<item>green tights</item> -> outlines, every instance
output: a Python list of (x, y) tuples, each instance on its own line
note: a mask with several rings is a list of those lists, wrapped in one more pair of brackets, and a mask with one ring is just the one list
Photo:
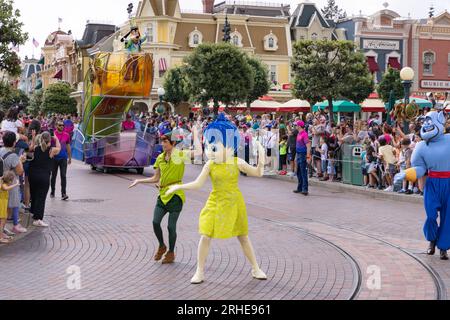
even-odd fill
[(181, 213), (183, 207), (183, 203), (180, 197), (179, 198), (176, 194), (165, 206), (159, 197), (154, 213), (153, 226), (154, 232), (159, 242), (160, 247), (165, 247), (162, 228), (161, 227), (161, 223), (165, 215), (169, 213), (168, 231), (169, 233), (169, 252), (174, 252), (177, 238), (177, 234), (176, 229), (178, 219)]

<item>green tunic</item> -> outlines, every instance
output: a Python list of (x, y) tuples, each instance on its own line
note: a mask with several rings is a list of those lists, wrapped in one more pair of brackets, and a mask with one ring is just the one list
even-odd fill
[(166, 195), (167, 190), (174, 185), (181, 185), (183, 178), (185, 170), (185, 163), (187, 154), (186, 154), (179, 150), (174, 150), (172, 153), (171, 158), (167, 163), (165, 159), (166, 155), (165, 152), (160, 155), (155, 162), (154, 169), (160, 169), (161, 174), (160, 183), (161, 188), (160, 191), (160, 197), (162, 202), (166, 205), (170, 202), (174, 195), (178, 195), (182, 200), (184, 204), (185, 200), (185, 194), (183, 190), (179, 190), (172, 194)]

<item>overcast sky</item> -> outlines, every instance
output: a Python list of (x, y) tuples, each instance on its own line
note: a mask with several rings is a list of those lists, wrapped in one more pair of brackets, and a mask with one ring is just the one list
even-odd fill
[[(61, 30), (66, 31), (71, 30), (77, 40), (82, 37), (86, 21), (91, 20), (121, 24), (128, 18), (126, 10), (128, 3), (133, 2), (137, 6), (139, 0), (79, 0), (75, 1), (63, 0), (41, 0), (37, 1), (23, 0), (14, 0), (16, 6), (21, 12), (23, 21), (25, 25), (24, 29), (29, 35), (29, 42), (20, 48), (20, 56), (32, 56), (33, 50), (32, 41), (34, 37), (42, 47), (48, 34), (58, 29), (58, 17), (63, 19)], [(429, 5), (434, 4), (437, 14), (446, 10), (450, 11), (450, 0), (388, 0), (389, 9), (396, 11), (402, 16), (407, 17), (409, 13), (414, 18), (423, 18), (427, 17)], [(359, 14), (360, 9), (364, 15), (369, 15), (383, 8), (384, 0), (336, 0), (337, 5), (346, 10), (348, 15)], [(180, 0), (182, 10), (202, 10), (202, 0)], [(262, 0), (262, 2), (281, 3), (291, 3), (291, 11), (302, 1), (296, 0)], [(319, 8), (323, 7), (327, 0), (315, 0)], [(40, 47), (34, 50), (34, 57), (40, 57)], [(217, 4), (223, 0), (217, 0)]]

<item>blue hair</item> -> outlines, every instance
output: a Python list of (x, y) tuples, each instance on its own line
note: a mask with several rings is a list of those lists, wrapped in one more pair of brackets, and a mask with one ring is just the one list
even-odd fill
[(225, 114), (221, 113), (216, 120), (207, 127), (204, 133), (204, 137), (209, 144), (216, 143), (222, 143), (225, 148), (229, 147), (233, 148), (236, 154), (238, 149), (240, 138), (239, 132), (237, 128), (233, 123), (226, 119)]

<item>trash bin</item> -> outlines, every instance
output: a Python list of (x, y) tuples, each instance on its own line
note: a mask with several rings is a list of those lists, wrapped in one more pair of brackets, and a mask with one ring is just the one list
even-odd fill
[(343, 163), (342, 164), (343, 171), (342, 172), (342, 180), (344, 184), (349, 184), (359, 186), (363, 186), (364, 179), (363, 178), (361, 167), (362, 160), (361, 157), (364, 148), (360, 145), (355, 145), (343, 144), (342, 149), (343, 154), (342, 159)]
[(351, 174), (352, 172), (352, 154), (351, 150), (352, 150), (351, 145), (345, 143), (341, 146), (342, 158), (342, 182), (346, 184), (351, 184), (352, 182)]
[(363, 147), (359, 145), (355, 145), (351, 146), (351, 156), (352, 160), (351, 167), (351, 184), (354, 185), (359, 186), (363, 186), (364, 182), (364, 178), (362, 172), (361, 166), (362, 160), (361, 156), (363, 152)]

